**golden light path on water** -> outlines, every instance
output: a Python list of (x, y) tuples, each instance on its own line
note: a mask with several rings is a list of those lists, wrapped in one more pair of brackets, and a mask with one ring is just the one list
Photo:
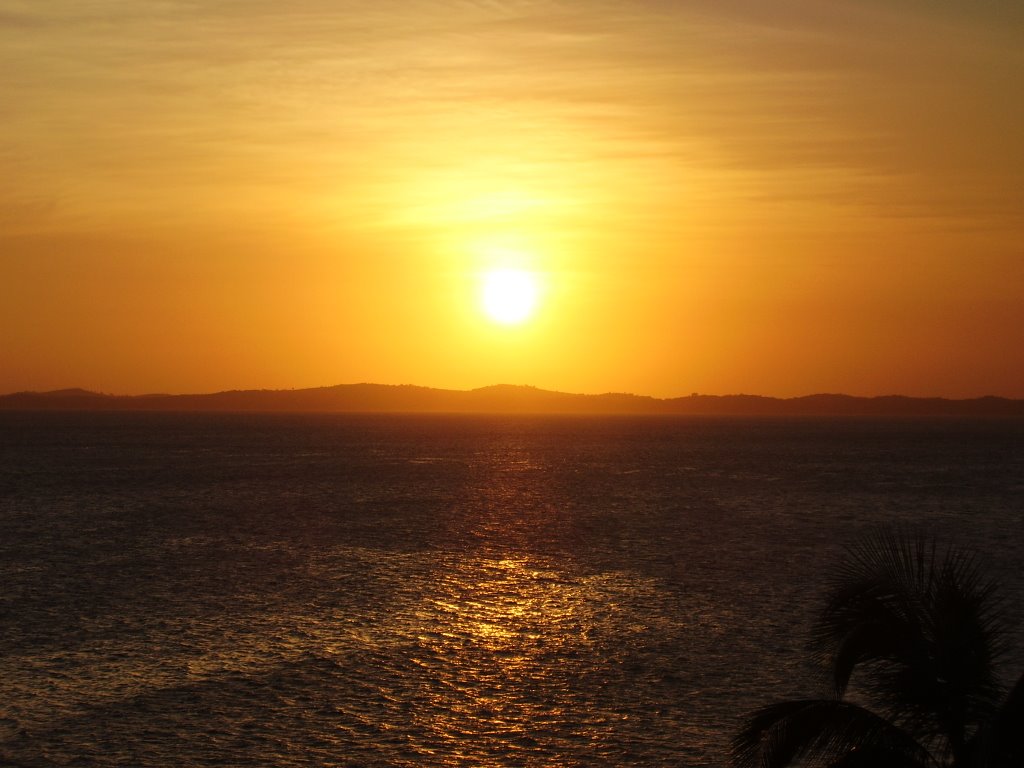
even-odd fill
[[(378, 643), (405, 642), (417, 689), (408, 713), (420, 740), (415, 749), (439, 765), (577, 765), (599, 760), (617, 763), (630, 758), (613, 735), (628, 732), (649, 761), (658, 750), (649, 743), (651, 734), (665, 731), (666, 723), (655, 696), (645, 699), (640, 648), (662, 653), (650, 645), (651, 636), (678, 637), (695, 618), (686, 616), (674, 595), (655, 579), (624, 571), (592, 572), (577, 567), (570, 556), (560, 560), (540, 550), (537, 543), (570, 524), (568, 509), (548, 485), (544, 464), (511, 442), (485, 461), (489, 471), (469, 490), (479, 511), (463, 530), (441, 531), (441, 540), (462, 542), (464, 547), (441, 549), (417, 604), (395, 611), (376, 630)], [(689, 729), (682, 722), (668, 727), (681, 735)], [(396, 695), (396, 705), (409, 693)], [(635, 706), (623, 706), (631, 697)]]
[[(424, 735), (423, 751), (434, 755), (442, 765), (506, 765), (517, 760), (533, 764), (550, 764), (553, 756), (592, 754), (595, 745), (631, 716), (620, 709), (604, 707), (579, 687), (589, 681), (594, 687), (590, 694), (611, 686), (620, 705), (626, 670), (614, 668), (624, 651), (652, 628), (634, 621), (625, 605), (659, 599), (657, 584), (643, 583), (624, 574), (569, 576), (552, 563), (522, 555), (501, 557), (482, 555), (446, 564), (437, 574), (431, 596), (409, 615), (398, 614), (383, 631), (389, 637), (415, 637), (409, 662), (420, 670), (417, 677), (424, 707), (410, 713)], [(593, 661), (611, 654), (612, 668), (594, 674)], [(613, 642), (622, 644), (616, 653)]]

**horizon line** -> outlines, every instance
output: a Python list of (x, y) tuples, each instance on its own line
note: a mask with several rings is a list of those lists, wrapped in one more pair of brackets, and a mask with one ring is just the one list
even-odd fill
[(838, 391), (819, 391), (796, 395), (771, 395), (752, 392), (741, 392), (713, 393), (693, 391), (688, 394), (663, 396), (618, 390), (608, 390), (597, 392), (578, 392), (547, 388), (532, 384), (514, 384), (502, 382), (464, 389), (410, 383), (390, 384), (366, 381), (297, 387), (276, 388), (258, 387), (236, 388), (199, 392), (167, 392), (151, 391), (132, 394), (108, 392), (75, 386), (52, 389), (25, 389), (0, 393), (0, 398), (18, 395), (68, 395), (126, 398), (171, 397), (200, 397), (232, 393), (255, 392), (295, 392), (353, 387), (408, 388), (458, 393), (469, 393), (501, 388), (531, 390), (544, 393), (585, 397), (599, 397), (616, 396), (665, 401), (703, 397), (714, 398), (727, 398), (742, 397), (784, 401), (820, 397), (841, 397), (857, 399), (873, 399), (900, 398), (914, 400), (943, 400), (952, 402), (989, 399), (1020, 400), (1024, 398), (992, 393), (960, 397), (944, 395), (914, 395), (892, 392), (881, 394), (861, 395)]

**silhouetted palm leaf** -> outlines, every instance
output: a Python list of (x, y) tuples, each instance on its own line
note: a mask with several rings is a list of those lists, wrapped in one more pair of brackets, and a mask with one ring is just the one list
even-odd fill
[(836, 571), (827, 605), (822, 613), (814, 637), (820, 652), (831, 665), (836, 694), (844, 694), (856, 668), (859, 689), (878, 712), (925, 741), (942, 737), (954, 754), (961, 754), (976, 724), (989, 720), (998, 706), (999, 689), (993, 669), (1004, 648), (1001, 638), (1005, 626), (993, 582), (984, 577), (972, 555), (953, 548), (941, 550), (924, 536), (881, 530), (849, 549), (849, 560)]
[(986, 766), (993, 768), (1019, 768), (1024, 765), (1024, 674), (1019, 679), (990, 723), (979, 729), (971, 745), (971, 765)]
[[(995, 668), (1009, 649), (1006, 605), (998, 596), (995, 583), (984, 575), (973, 555), (955, 547), (941, 548), (927, 537), (902, 530), (879, 529), (848, 549), (848, 555), (829, 581), (827, 600), (812, 637), (817, 657), (829, 670), (833, 698), (781, 702), (756, 711), (733, 743), (733, 759), (737, 768), (779, 768), (796, 763), (827, 768), (938, 766), (1020, 768), (1024, 765), (1024, 677), (1004, 700)], [(852, 687), (869, 708), (841, 700)]]
[(809, 766), (856, 766), (865, 765), (916, 768), (935, 765), (929, 753), (906, 732), (866, 709), (850, 703), (832, 699), (809, 699), (783, 702), (765, 707), (754, 713), (743, 730), (734, 738), (732, 748), (733, 764), (738, 768), (782, 768), (798, 761)]

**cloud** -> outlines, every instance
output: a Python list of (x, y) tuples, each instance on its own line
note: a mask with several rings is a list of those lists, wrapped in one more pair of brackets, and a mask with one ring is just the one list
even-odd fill
[(633, 176), (657, 195), (673, 173), (690, 178), (718, 177), (706, 194), (737, 199), (819, 200), (892, 215), (1020, 217), (1014, 192), (1024, 179), (1023, 106), (1012, 94), (1024, 74), (1024, 58), (1006, 31), (1020, 16), (991, 2), (971, 13), (938, 10), (930, 3), (719, 0), (569, 3), (562, 0), (450, 2), (423, 0), (364, 2), (71, 2), (13, 4), (0, 18), (6, 61), (6, 120), (0, 134), (23, 168), (18, 183), (36, 195), (65, 194), (82, 206), (119, 205), (152, 194), (155, 207), (197, 188), (286, 189), (313, 196), (332, 184), (356, 198), (363, 183), (387, 198), (387, 180), (402, 172), (394, 163), (447, 166), (456, 161), (440, 147), (456, 139), (481, 152), (515, 153), (553, 173)]

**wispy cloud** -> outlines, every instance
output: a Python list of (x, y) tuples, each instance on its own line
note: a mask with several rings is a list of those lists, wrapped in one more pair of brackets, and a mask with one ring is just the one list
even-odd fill
[[(619, 161), (619, 173), (638, 158), (720, 177), (737, 197), (818, 198), (906, 214), (1020, 216), (1013, 192), (1024, 180), (1023, 102), (1011, 95), (1024, 73), (1024, 54), (1006, 33), (1021, 17), (997, 3), (955, 16), (924, 3), (707, 1), (689, 2), (443, 2), (432, 0), (389, 2), (214, 3), (93, 1), (48, 3), (8, 2), (0, 18), (4, 55), (4, 141), (20, 165), (19, 183), (77, 198), (76, 184), (87, 177), (93, 193), (134, 198), (166, 187), (287, 185), (309, 190), (332, 176), (370, 181), (366, 160), (410, 162), (418, 146), (426, 166), (440, 138), (468, 130), (491, 135), (495, 152), (517, 150), (552, 168)], [(541, 136), (556, 130), (571, 138), (556, 142)]]

